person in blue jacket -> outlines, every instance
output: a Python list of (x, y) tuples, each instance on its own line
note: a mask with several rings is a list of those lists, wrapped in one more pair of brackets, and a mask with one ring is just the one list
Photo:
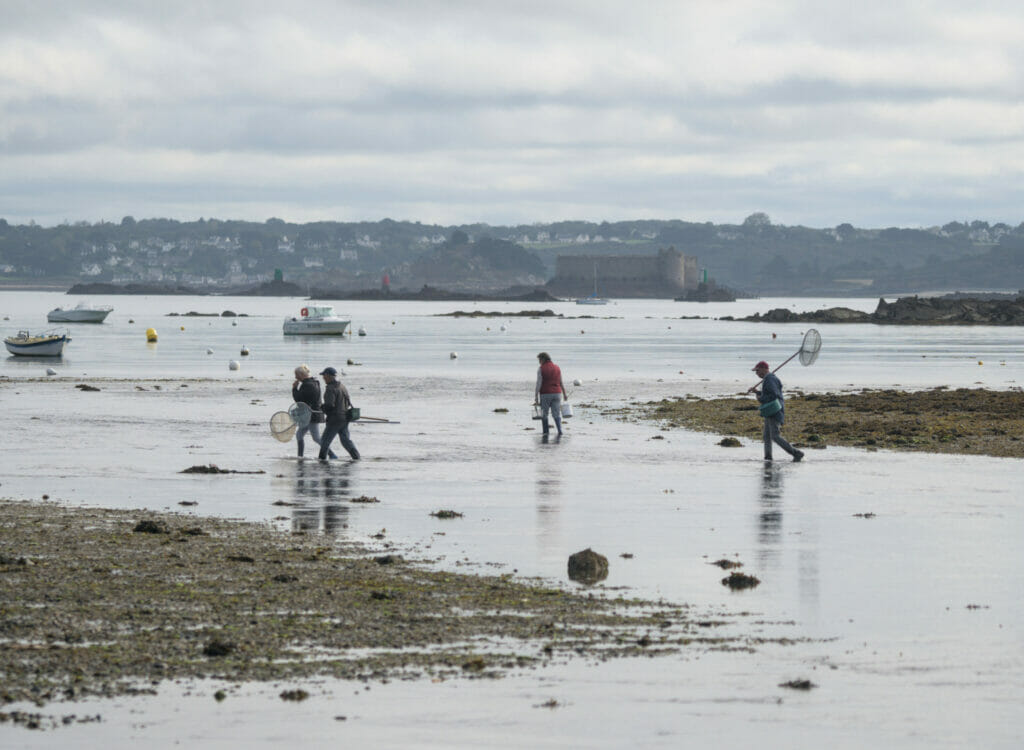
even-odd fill
[(760, 360), (755, 366), (753, 370), (762, 381), (760, 390), (756, 386), (752, 389), (761, 405), (770, 404), (777, 399), (779, 408), (773, 413), (764, 415), (763, 439), (764, 443), (764, 461), (772, 461), (773, 443), (777, 444), (793, 457), (793, 461), (800, 462), (804, 456), (803, 452), (792, 447), (781, 435), (780, 430), (784, 420), (784, 403), (781, 383), (777, 376), (771, 372), (768, 363)]

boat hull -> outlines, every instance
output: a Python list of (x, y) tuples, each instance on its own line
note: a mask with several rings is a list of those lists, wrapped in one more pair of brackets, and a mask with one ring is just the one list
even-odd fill
[(58, 308), (49, 312), (47, 316), (48, 322), (102, 323), (112, 310), (110, 309), (97, 309), (85, 310), (75, 309), (63, 310)]
[(65, 346), (71, 340), (67, 335), (58, 337), (52, 337), (40, 340), (31, 340), (21, 341), (11, 338), (5, 339), (5, 346), (10, 353), (16, 356), (33, 356), (58, 357), (62, 356)]
[(341, 336), (345, 335), (350, 325), (350, 320), (332, 319), (291, 318), (285, 320), (282, 332), (286, 335), (328, 335)]

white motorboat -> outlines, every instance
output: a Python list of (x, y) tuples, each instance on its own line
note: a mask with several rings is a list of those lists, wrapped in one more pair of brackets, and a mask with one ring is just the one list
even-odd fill
[(77, 306), (70, 308), (58, 307), (48, 313), (47, 318), (48, 322), (71, 322), (94, 323), (102, 323), (113, 309), (110, 305), (95, 305), (85, 302), (80, 302)]
[(287, 335), (344, 335), (352, 322), (336, 315), (332, 306), (328, 305), (310, 305), (302, 308), (298, 317), (286, 318), (283, 325), (283, 332)]
[(22, 330), (15, 336), (6, 337), (4, 341), (6, 347), (11, 354), (21, 356), (38, 356), (57, 357), (62, 356), (65, 347), (71, 340), (69, 333), (46, 332), (35, 335), (26, 330)]

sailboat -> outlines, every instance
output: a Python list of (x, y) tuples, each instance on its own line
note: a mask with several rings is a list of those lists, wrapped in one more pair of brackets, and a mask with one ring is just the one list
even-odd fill
[(609, 300), (598, 296), (597, 291), (597, 268), (595, 262), (594, 267), (594, 293), (588, 297), (576, 299), (576, 304), (581, 305), (605, 305), (609, 304)]

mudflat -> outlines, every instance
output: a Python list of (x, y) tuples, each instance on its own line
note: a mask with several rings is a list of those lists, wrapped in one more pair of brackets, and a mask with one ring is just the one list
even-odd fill
[[(1023, 390), (956, 389), (936, 388), (930, 390), (911, 392), (887, 389), (844, 394), (786, 394), (783, 436), (799, 448), (824, 448), (831, 444), (869, 449), (882, 449), (1024, 458), (1024, 394)], [(704, 399), (689, 397), (646, 404), (641, 413), (643, 417), (661, 422), (666, 425), (761, 440), (763, 424), (753, 397)]]
[(278, 681), (322, 677), (368, 680), (498, 677), (511, 671), (557, 664), (573, 658), (598, 659), (675, 653), (683, 649), (750, 650), (766, 642), (793, 643), (765, 638), (760, 625), (749, 625), (756, 637), (737, 628), (750, 613), (696, 612), (686, 606), (622, 598), (613, 592), (571, 591), (531, 580), (443, 572), (319, 534), (281, 531), (267, 524), (143, 511), (71, 508), (48, 502), (0, 500), (0, 704), (22, 701), (40, 704), (83, 697), (155, 692), (162, 680), (213, 677), (230, 681)]

